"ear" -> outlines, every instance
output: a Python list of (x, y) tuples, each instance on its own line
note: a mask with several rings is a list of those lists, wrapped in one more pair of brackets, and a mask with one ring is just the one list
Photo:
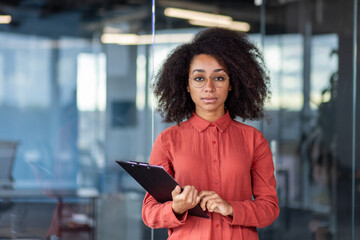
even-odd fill
[(187, 91), (190, 92), (190, 89), (188, 85), (187, 87)]
[(232, 86), (230, 84), (229, 89), (230, 92), (232, 90)]

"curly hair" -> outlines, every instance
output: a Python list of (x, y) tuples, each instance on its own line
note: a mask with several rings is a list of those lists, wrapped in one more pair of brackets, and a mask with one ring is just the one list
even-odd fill
[(169, 54), (156, 76), (156, 81), (154, 85), (154, 94), (158, 102), (158, 110), (163, 118), (164, 122), (174, 122), (178, 123), (189, 118), (195, 110), (195, 105), (187, 91), (189, 72), (192, 59), (199, 54), (205, 54), (210, 55), (216, 59), (221, 65), (227, 69), (230, 79), (230, 84), (232, 88), (225, 102), (225, 108), (229, 111), (231, 118), (239, 117), (245, 120), (255, 120), (264, 117), (264, 105), (270, 93), (268, 87), (270, 80), (264, 62), (262, 55), (256, 46), (249, 41), (246, 36), (242, 33), (222, 28), (207, 28), (197, 34), (191, 42), (179, 46)]

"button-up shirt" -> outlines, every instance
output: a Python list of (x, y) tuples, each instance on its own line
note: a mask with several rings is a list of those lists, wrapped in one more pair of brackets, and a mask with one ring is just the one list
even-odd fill
[(182, 186), (189, 185), (195, 186), (198, 191), (207, 190), (214, 191), (233, 207), (233, 216), (223, 216), (217, 213), (210, 213), (211, 220), (189, 215), (185, 213), (179, 220), (172, 210), (171, 202), (159, 203), (150, 195), (146, 193), (143, 204), (142, 215), (145, 224), (152, 228), (168, 228), (169, 239), (214, 240), (226, 239), (247, 240), (259, 239), (256, 228), (268, 226), (277, 218), (279, 211), (272, 157), (268, 142), (258, 130), (252, 127), (233, 120), (228, 113), (213, 122), (206, 121), (195, 114), (189, 119), (179, 125), (173, 126), (160, 133), (154, 144), (150, 159), (150, 164), (163, 166), (166, 171)]

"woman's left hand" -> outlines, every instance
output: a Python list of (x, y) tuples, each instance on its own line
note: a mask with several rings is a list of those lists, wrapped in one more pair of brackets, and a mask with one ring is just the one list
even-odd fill
[(206, 208), (209, 212), (213, 212), (218, 213), (224, 216), (232, 216), (233, 214), (233, 209), (231, 205), (226, 201), (219, 196), (216, 192), (212, 191), (201, 191), (199, 195), (200, 199), (200, 205), (201, 207), (205, 212)]

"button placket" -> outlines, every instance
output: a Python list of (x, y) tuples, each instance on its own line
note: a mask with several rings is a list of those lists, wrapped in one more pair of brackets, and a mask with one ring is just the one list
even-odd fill
[(219, 162), (219, 149), (218, 136), (218, 132), (217, 128), (213, 125), (211, 129), (211, 134), (212, 150), (213, 162), (212, 167), (213, 165), (213, 171), (212, 171), (214, 175), (213, 178), (213, 182), (215, 189), (214, 189), (217, 193), (219, 190), (220, 175)]

